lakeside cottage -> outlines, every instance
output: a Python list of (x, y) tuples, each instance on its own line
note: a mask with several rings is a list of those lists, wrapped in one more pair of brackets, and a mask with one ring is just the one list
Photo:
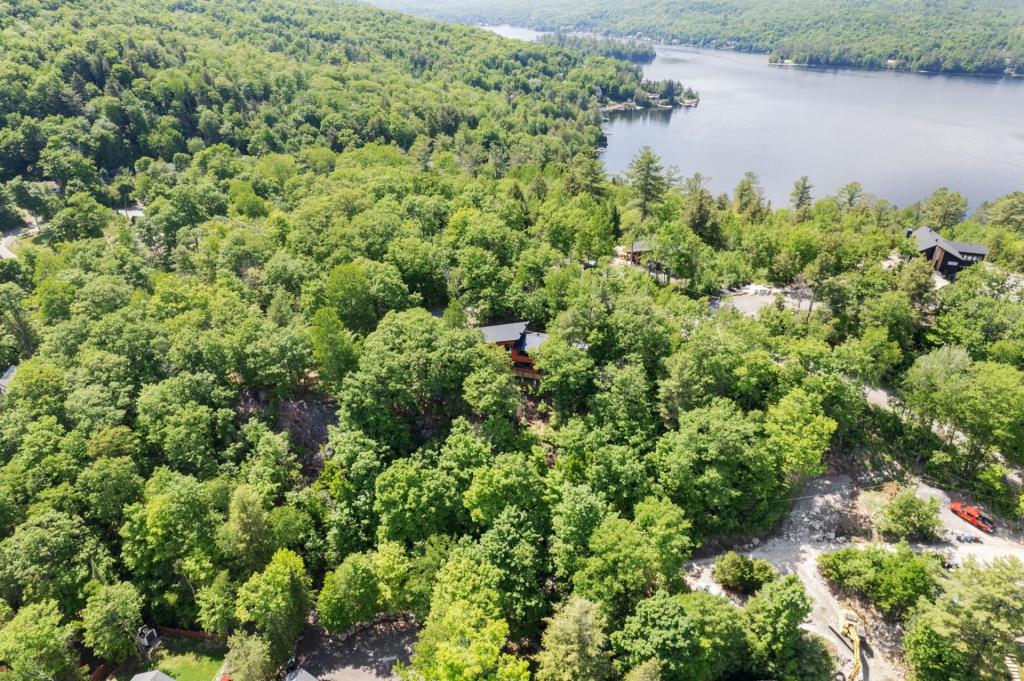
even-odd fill
[(917, 251), (929, 261), (934, 270), (950, 280), (955, 279), (960, 270), (984, 259), (988, 253), (988, 247), (983, 244), (951, 241), (946, 239), (930, 228), (923, 227), (908, 232), (907, 236), (915, 238)]

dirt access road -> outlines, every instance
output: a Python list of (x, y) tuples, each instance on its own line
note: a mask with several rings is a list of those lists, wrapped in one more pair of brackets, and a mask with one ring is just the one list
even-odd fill
[[(821, 553), (836, 550), (850, 543), (841, 533), (845, 518), (852, 512), (859, 490), (850, 477), (845, 475), (828, 475), (811, 480), (794, 502), (794, 506), (775, 535), (762, 542), (757, 542), (744, 552), (751, 557), (767, 560), (782, 574), (795, 574), (800, 578), (813, 602), (813, 609), (803, 627), (826, 639), (839, 660), (838, 668), (848, 673), (852, 665), (852, 655), (840, 639), (829, 629), (829, 625), (838, 627), (845, 605), (836, 598), (818, 572), (816, 561)], [(873, 656), (863, 659), (866, 681), (900, 681), (906, 677), (897, 655), (889, 654), (880, 646), (874, 645), (876, 638), (868, 626), (868, 638)], [(713, 580), (712, 569), (715, 557), (695, 561), (688, 579), (691, 587), (714, 591), (718, 589)]]
[(25, 226), (13, 230), (3, 231), (0, 235), (0, 259), (17, 259), (17, 254), (11, 249), (16, 241), (22, 237), (38, 233), (39, 229), (38, 225), (30, 226)]
[[(945, 542), (929, 547), (940, 550), (961, 561), (971, 556), (980, 562), (987, 562), (996, 558), (1012, 556), (1024, 561), (1024, 536), (1019, 529), (997, 520), (993, 534), (985, 534), (954, 514), (949, 507), (953, 498), (945, 491), (920, 482), (917, 488), (917, 496), (927, 499), (932, 498), (939, 500), (940, 516), (945, 536)], [(969, 534), (979, 538), (981, 543), (961, 543), (954, 540), (957, 534)]]
[[(839, 659), (838, 668), (848, 674), (852, 666), (852, 653), (828, 626), (838, 626), (843, 609), (851, 605), (839, 600), (819, 574), (816, 563), (818, 555), (850, 545), (850, 539), (844, 533), (854, 525), (861, 487), (847, 475), (826, 475), (810, 481), (794, 502), (794, 506), (775, 535), (763, 541), (755, 540), (742, 552), (752, 557), (767, 560), (782, 574), (795, 574), (800, 578), (813, 601), (813, 609), (804, 625), (806, 629), (825, 638)], [(864, 667), (863, 678), (867, 681), (903, 681), (907, 676), (900, 645), (900, 634), (896, 627), (859, 608), (855, 608), (860, 612), (867, 632), (868, 649), (862, 660)], [(995, 536), (983, 536), (980, 544), (942, 543), (921, 547), (941, 551), (962, 561), (969, 556), (984, 561), (1003, 556), (1017, 556), (1024, 562), (1024, 542), (1021, 537), (1004, 528), (997, 528)], [(920, 483), (917, 489), (918, 497), (938, 499), (942, 510), (940, 516), (946, 535), (952, 537), (959, 533), (981, 534), (949, 510), (950, 497), (942, 490)], [(692, 562), (688, 580), (692, 588), (722, 592), (711, 576), (714, 556)]]
[(775, 303), (776, 295), (782, 295), (785, 307), (799, 311), (803, 308), (805, 313), (810, 306), (810, 294), (795, 287), (778, 287), (765, 285), (751, 284), (736, 291), (723, 296), (722, 305), (734, 307), (746, 316), (755, 317), (762, 308)]
[(20, 231), (16, 232), (8, 233), (3, 233), (2, 238), (0, 241), (0, 259), (15, 259), (17, 256), (10, 248), (13, 244), (20, 234)]

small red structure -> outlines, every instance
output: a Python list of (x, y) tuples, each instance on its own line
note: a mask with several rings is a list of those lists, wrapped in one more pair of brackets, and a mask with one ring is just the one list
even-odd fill
[(957, 500), (950, 503), (950, 510), (955, 514), (963, 519), (967, 522), (987, 533), (992, 533), (994, 526), (993, 520), (982, 512), (978, 507), (965, 504), (964, 502)]

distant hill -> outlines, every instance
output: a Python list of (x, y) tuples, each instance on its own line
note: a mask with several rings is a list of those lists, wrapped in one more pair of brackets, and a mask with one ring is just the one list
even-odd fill
[(404, 11), (454, 21), (509, 23), (545, 30), (577, 30), (620, 35), (640, 34), (658, 40), (770, 53), (773, 59), (805, 64), (986, 74), (1024, 73), (1024, 2), (1020, 0), (867, 0), (859, 2), (838, 2), (834, 0), (637, 0), (629, 3), (618, 0), (387, 0), (371, 0), (377, 4)]

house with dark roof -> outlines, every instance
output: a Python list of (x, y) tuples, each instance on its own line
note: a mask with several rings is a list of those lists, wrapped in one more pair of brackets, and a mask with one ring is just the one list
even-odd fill
[(953, 280), (962, 269), (984, 259), (988, 253), (988, 247), (983, 244), (952, 241), (946, 239), (930, 228), (922, 227), (912, 232), (908, 230), (908, 237), (915, 238), (917, 251), (926, 258), (934, 269), (948, 279)]
[(479, 327), (482, 333), (486, 342), (501, 345), (504, 347), (510, 347), (525, 333), (529, 323), (528, 321), (513, 322)]
[(513, 373), (518, 377), (526, 380), (535, 381), (539, 380), (541, 374), (534, 366), (534, 358), (531, 353), (548, 339), (548, 335), (544, 333), (528, 331), (529, 321), (524, 321), (514, 322), (480, 327), (486, 342), (502, 346), (508, 350), (512, 364)]
[(511, 348), (511, 357), (513, 365), (513, 373), (521, 378), (534, 381), (539, 380), (541, 373), (534, 366), (534, 358), (531, 354), (545, 342), (549, 339), (546, 333), (526, 331)]
[(627, 259), (634, 264), (641, 264), (641, 258), (645, 255), (653, 250), (651, 245), (645, 240), (640, 240), (638, 239), (631, 242), (630, 246), (625, 249), (624, 252)]

